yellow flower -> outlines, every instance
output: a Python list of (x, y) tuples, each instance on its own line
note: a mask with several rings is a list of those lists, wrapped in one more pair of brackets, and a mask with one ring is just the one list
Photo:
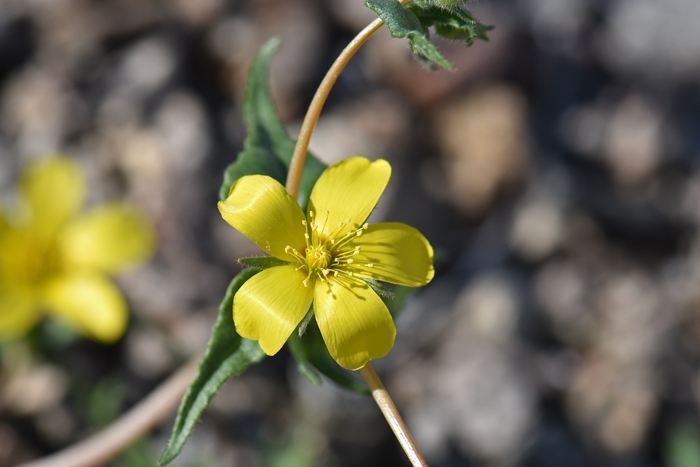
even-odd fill
[(30, 166), (21, 177), (19, 192), (20, 210), (10, 219), (0, 208), (0, 340), (14, 339), (25, 335), (40, 321), (43, 311), (80, 333), (96, 340), (108, 343), (118, 340), (124, 333), (128, 319), (127, 307), (124, 297), (107, 275), (122, 272), (150, 258), (155, 250), (155, 236), (152, 227), (143, 214), (134, 207), (121, 203), (105, 204), (77, 216), (86, 196), (86, 182), (78, 163), (67, 157), (43, 158)]
[(392, 169), (384, 159), (373, 162), (357, 157), (339, 162), (325, 170), (314, 187), (310, 199), (307, 217), (282, 185), (270, 177), (258, 175), (242, 177), (232, 185), (228, 198), (217, 205), (224, 219), (271, 255), (290, 264), (265, 269), (246, 282), (234, 296), (233, 317), (237, 331), (241, 336), (258, 341), (265, 354), (272, 355), (278, 352), (313, 304), (315, 316), (324, 340), (332, 357), (344, 368), (355, 370), (364, 366), (368, 360), (385, 356), (393, 346), (396, 331), (390, 313), (380, 298), (362, 279), (371, 279), (414, 287), (426, 285), (434, 276), (432, 247), (419, 231), (403, 223), (384, 223), (369, 225), (365, 222), (388, 183)]

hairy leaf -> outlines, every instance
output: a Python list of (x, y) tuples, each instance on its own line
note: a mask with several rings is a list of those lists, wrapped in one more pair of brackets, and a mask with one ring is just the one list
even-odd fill
[(408, 6), (411, 11), (416, 15), (420, 22), (425, 27), (434, 26), (437, 34), (449, 39), (458, 40), (464, 40), (468, 46), (472, 45), (476, 38), (488, 41), (487, 32), (493, 29), (493, 26), (487, 26), (474, 19), (472, 15), (466, 10), (460, 7), (450, 8), (445, 8), (438, 6), (434, 6), (422, 7), (414, 3)]
[(407, 38), (409, 42), (409, 47), (419, 61), (428, 68), (433, 69), (436, 64), (453, 71), (454, 66), (442, 56), (434, 45), (430, 42), (428, 29), (424, 26), (414, 12), (405, 7), (395, 0), (367, 0), (365, 5), (377, 13), (387, 26), (393, 38)]
[[(243, 106), (244, 118), (248, 132), (243, 151), (239, 154), (237, 159), (224, 171), (224, 179), (219, 194), (220, 199), (227, 198), (232, 184), (239, 178), (246, 175), (260, 174), (269, 176), (284, 184), (295, 147), (295, 143), (289, 136), (278, 114), (267, 83), (270, 62), (280, 44), (279, 39), (273, 38), (263, 45), (251, 66)], [(312, 189), (316, 181), (326, 166), (311, 154), (307, 154), (297, 200), (305, 210)]]
[(241, 374), (250, 364), (258, 362), (265, 357), (257, 342), (242, 338), (236, 333), (232, 317), (232, 307), (234, 295), (246, 281), (257, 273), (258, 269), (249, 269), (241, 272), (233, 279), (219, 308), (218, 317), (214, 325), (212, 335), (195, 377), (182, 400), (168, 445), (159, 461), (159, 465), (165, 465), (175, 458), (181, 450), (201, 415), (221, 386), (231, 377)]

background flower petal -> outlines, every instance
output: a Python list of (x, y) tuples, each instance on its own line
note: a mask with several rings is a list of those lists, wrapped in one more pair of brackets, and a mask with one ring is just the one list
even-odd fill
[(54, 235), (57, 229), (69, 218), (77, 212), (84, 202), (86, 191), (86, 181), (80, 166), (74, 159), (62, 156), (44, 158), (30, 165), (23, 174), (20, 187), (20, 191), (29, 208), (33, 233), (45, 238)]
[(36, 302), (33, 298), (31, 292), (16, 288), (0, 285), (0, 341), (11, 340), (24, 336), (37, 324), (40, 318)]
[(236, 330), (241, 336), (258, 342), (267, 355), (273, 355), (277, 353), (309, 310), (314, 296), (313, 282), (307, 288), (302, 284), (307, 274), (296, 270), (294, 266), (279, 266), (264, 270), (248, 280), (234, 296), (233, 309), (233, 318)]
[(350, 226), (345, 226), (337, 232), (336, 238), (343, 235), (348, 231), (356, 229), (364, 223), (371, 213), (384, 190), (391, 176), (391, 167), (384, 159), (371, 162), (367, 158), (353, 157), (339, 162), (330, 167), (323, 172), (313, 189), (310, 197), (309, 210), (314, 212), (315, 216), (314, 220), (321, 228), (325, 225), (325, 233), (328, 234), (336, 229), (341, 222), (351, 219)]
[(357, 370), (366, 364), (369, 360), (383, 357), (392, 349), (395, 338), (396, 331), (391, 315), (382, 301), (370, 287), (360, 279), (345, 276), (330, 278), (324, 282), (316, 281), (314, 305), (316, 319), (325, 342), (332, 357), (343, 367), (352, 370)]
[(45, 304), (50, 314), (68, 326), (86, 336), (105, 343), (112, 343), (118, 340), (124, 333), (128, 320), (127, 304), (120, 290), (104, 275), (96, 274), (81, 274), (63, 275), (51, 280), (46, 287), (44, 295)]
[[(364, 231), (363, 235), (348, 243), (348, 250), (358, 245), (361, 247), (359, 255), (353, 256), (354, 263), (347, 270), (352, 270), (355, 275), (359, 276), (411, 287), (418, 287), (426, 285), (434, 277), (433, 258), (433, 250), (429, 242), (417, 229), (402, 223), (381, 223), (371, 225)], [(371, 263), (372, 267), (364, 266)]]
[(156, 246), (155, 231), (148, 218), (137, 207), (123, 203), (111, 203), (102, 205), (69, 222), (61, 232), (59, 246), (68, 267), (74, 266), (85, 269), (93, 269), (110, 273), (121, 273), (148, 260), (154, 253)]
[(296, 261), (293, 256), (285, 253), (285, 247), (289, 245), (303, 253), (306, 244), (304, 237), (306, 230), (302, 223), (305, 218), (303, 212), (295, 199), (288, 194), (286, 190), (280, 183), (268, 176), (253, 175), (243, 177), (236, 181), (231, 188), (228, 198), (218, 203), (219, 210), (226, 221), (254, 242), (267, 253), (286, 261)]

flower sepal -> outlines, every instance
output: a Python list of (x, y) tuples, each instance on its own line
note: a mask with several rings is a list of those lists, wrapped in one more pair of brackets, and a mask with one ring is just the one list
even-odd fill
[(249, 257), (239, 258), (238, 263), (245, 266), (259, 270), (267, 269), (272, 267), (288, 265), (289, 263), (285, 261), (279, 259), (272, 256), (259, 256), (257, 257)]

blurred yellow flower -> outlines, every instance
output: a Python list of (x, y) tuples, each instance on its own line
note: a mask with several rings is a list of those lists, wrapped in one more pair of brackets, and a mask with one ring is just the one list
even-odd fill
[(354, 370), (363, 367), (368, 360), (385, 356), (393, 346), (396, 330), (388, 308), (363, 279), (372, 279), (413, 287), (426, 285), (434, 276), (432, 247), (419, 231), (403, 223), (384, 223), (369, 225), (365, 223), (389, 181), (392, 167), (384, 160), (373, 162), (357, 157), (344, 160), (325, 170), (314, 187), (310, 199), (307, 217), (282, 185), (270, 177), (258, 175), (242, 177), (233, 184), (227, 199), (219, 203), (219, 209), (224, 219), (272, 256), (289, 263), (264, 270), (246, 282), (234, 296), (233, 317), (237, 331), (241, 336), (257, 341), (268, 356), (277, 353), (304, 317), (313, 303), (316, 320), (331, 355), (342, 367)]
[(101, 205), (78, 215), (86, 194), (86, 180), (77, 162), (70, 158), (61, 156), (45, 158), (29, 166), (21, 177), (19, 191), (19, 208), (15, 216), (10, 217), (0, 208), (0, 340), (11, 340), (25, 335), (41, 320), (42, 311), (85, 336), (106, 343), (116, 342), (123, 334), (128, 321), (128, 309), (123, 295), (107, 275), (119, 273), (148, 260), (155, 250), (155, 233), (146, 216), (133, 206), (118, 202)]

